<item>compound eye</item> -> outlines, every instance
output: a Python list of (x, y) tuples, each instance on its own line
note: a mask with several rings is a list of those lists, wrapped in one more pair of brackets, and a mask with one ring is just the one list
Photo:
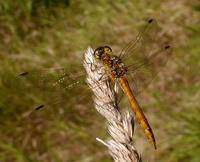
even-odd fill
[(99, 48), (95, 49), (94, 53), (94, 57), (97, 59), (100, 59), (104, 51), (104, 48), (102, 47), (97, 47)]
[(105, 51), (109, 52), (110, 54), (112, 51), (112, 49), (108, 46), (104, 46)]

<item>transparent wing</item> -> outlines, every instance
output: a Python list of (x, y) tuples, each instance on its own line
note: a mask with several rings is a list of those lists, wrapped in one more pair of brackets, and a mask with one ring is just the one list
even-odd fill
[(171, 54), (172, 50), (168, 42), (171, 42), (171, 40), (166, 33), (162, 31), (162, 29), (159, 25), (155, 19), (150, 19), (143, 23), (140, 31), (137, 35), (136, 38), (129, 42), (122, 50), (120, 54), (120, 57), (125, 64), (128, 65), (128, 70), (129, 78), (131, 78), (130, 83), (136, 94), (138, 94), (148, 86), (150, 82), (154, 79), (157, 74), (165, 65)]
[(142, 43), (144, 39), (146, 34), (151, 30), (154, 28), (156, 21), (153, 19), (148, 19), (150, 20), (146, 21), (144, 25), (140, 31), (136, 36), (135, 39), (131, 40), (121, 51), (119, 55), (120, 58), (124, 59), (124, 57), (126, 57), (132, 53), (130, 52), (132, 52), (138, 48), (141, 47), (141, 41)]
[[(43, 99), (44, 100), (37, 104), (34, 109), (37, 110), (41, 109), (41, 108), (54, 105), (58, 103), (62, 103), (62, 100), (66, 99), (68, 95), (74, 94), (72, 93), (79, 90), (77, 89), (81, 87), (79, 86), (85, 86), (85, 73), (84, 71), (74, 72), (67, 73), (65, 69), (63, 68), (54, 68), (50, 69), (43, 69), (27, 71), (20, 73), (17, 77), (17, 79), (21, 81), (21, 84), (23, 84), (23, 91), (26, 91), (27, 95), (35, 91), (37, 91), (41, 93), (37, 95), (41, 95)], [(76, 93), (79, 94), (81, 93)]]
[(168, 36), (165, 32), (163, 32), (161, 27), (159, 25), (155, 19), (150, 19), (147, 21), (145, 21), (141, 28), (140, 32), (137, 34), (136, 38), (130, 41), (122, 50), (120, 54), (120, 58), (124, 61), (128, 62), (129, 63), (137, 62), (141, 59), (143, 59), (146, 57), (148, 57), (158, 49), (164, 46), (170, 42), (171, 42), (170, 38)]
[(149, 84), (162, 69), (164, 68), (172, 53), (172, 48), (169, 46), (167, 45), (163, 47), (157, 49), (157, 51), (153, 52), (142, 59), (140, 58), (141, 59), (137, 62), (136, 62), (128, 67), (128, 73), (132, 78), (132, 83), (130, 83), (136, 94), (137, 95), (146, 88)]
[(20, 73), (19, 73), (18, 77), (23, 79), (27, 79), (32, 82), (34, 82), (35, 86), (37, 86), (41, 88), (53, 88), (51, 87), (59, 88), (57, 87), (64, 88), (69, 88), (75, 84), (80, 82), (83, 81), (85, 74), (83, 71), (79, 72), (73, 72), (67, 73), (65, 69), (63, 68), (54, 68), (50, 69), (41, 69), (37, 70), (27, 71)]

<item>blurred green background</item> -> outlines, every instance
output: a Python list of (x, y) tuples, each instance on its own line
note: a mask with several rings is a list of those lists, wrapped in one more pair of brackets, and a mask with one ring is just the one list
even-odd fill
[[(97, 113), (92, 104), (91, 94), (83, 87), (76, 89), (55, 91), (43, 89), (34, 85), (32, 80), (18, 80), (16, 76), (20, 71), (53, 67), (65, 67), (68, 71), (79, 70), (83, 54), (89, 45), (94, 48), (100, 45), (108, 44), (117, 52), (129, 41), (135, 37), (145, 19), (153, 17), (157, 20), (161, 29), (160, 33), (165, 32), (171, 41), (174, 49), (172, 57), (163, 71), (150, 86), (144, 96), (142, 104), (145, 112), (154, 130), (158, 145), (158, 150), (154, 151), (145, 138), (140, 129), (136, 129), (136, 145), (144, 161), (177, 162), (200, 162), (200, 74), (200, 1), (190, 0), (168, 0), (164, 1), (136, 0), (127, 1), (123, 0), (102, 0), (98, 1), (92, 0), (85, 1), (75, 0), (0, 0), (0, 99), (0, 162), (105, 162), (112, 161), (105, 147), (95, 141), (95, 136), (105, 139), (109, 137), (106, 132), (104, 118)], [(48, 108), (27, 115), (34, 106), (43, 101), (49, 103), (56, 98), (62, 99), (62, 103), (53, 105)], [(128, 107), (126, 99), (123, 106)]]

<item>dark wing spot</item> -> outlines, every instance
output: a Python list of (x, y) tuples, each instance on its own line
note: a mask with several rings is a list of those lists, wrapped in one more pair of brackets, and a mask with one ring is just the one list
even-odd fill
[(24, 72), (20, 74), (18, 75), (20, 76), (25, 76), (29, 74), (29, 72)]
[(153, 19), (149, 19), (148, 22), (148, 23), (152, 23), (153, 21)]
[(37, 107), (36, 106), (35, 110), (38, 110), (44, 107), (44, 105), (41, 105)]
[(168, 49), (171, 47), (168, 45), (163, 48)]

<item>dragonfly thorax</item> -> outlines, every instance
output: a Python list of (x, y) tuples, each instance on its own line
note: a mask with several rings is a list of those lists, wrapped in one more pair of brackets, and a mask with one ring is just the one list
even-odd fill
[(103, 55), (102, 58), (103, 63), (108, 67), (109, 67), (110, 72), (112, 76), (112, 77), (117, 78), (118, 78), (125, 75), (127, 72), (127, 68), (118, 56), (112, 55)]
[(94, 57), (99, 60), (103, 62), (102, 63), (108, 67), (113, 78), (118, 78), (125, 75), (127, 72), (127, 68), (122, 61), (120, 57), (113, 55), (112, 54), (112, 50), (111, 48), (107, 46), (102, 46), (104, 47), (98, 47), (94, 52)]
[(119, 78), (123, 76), (127, 73), (127, 67), (123, 64), (125, 63), (120, 62), (122, 63), (112, 64), (114, 65), (110, 67), (111, 71), (111, 73), (112, 77), (117, 78)]

